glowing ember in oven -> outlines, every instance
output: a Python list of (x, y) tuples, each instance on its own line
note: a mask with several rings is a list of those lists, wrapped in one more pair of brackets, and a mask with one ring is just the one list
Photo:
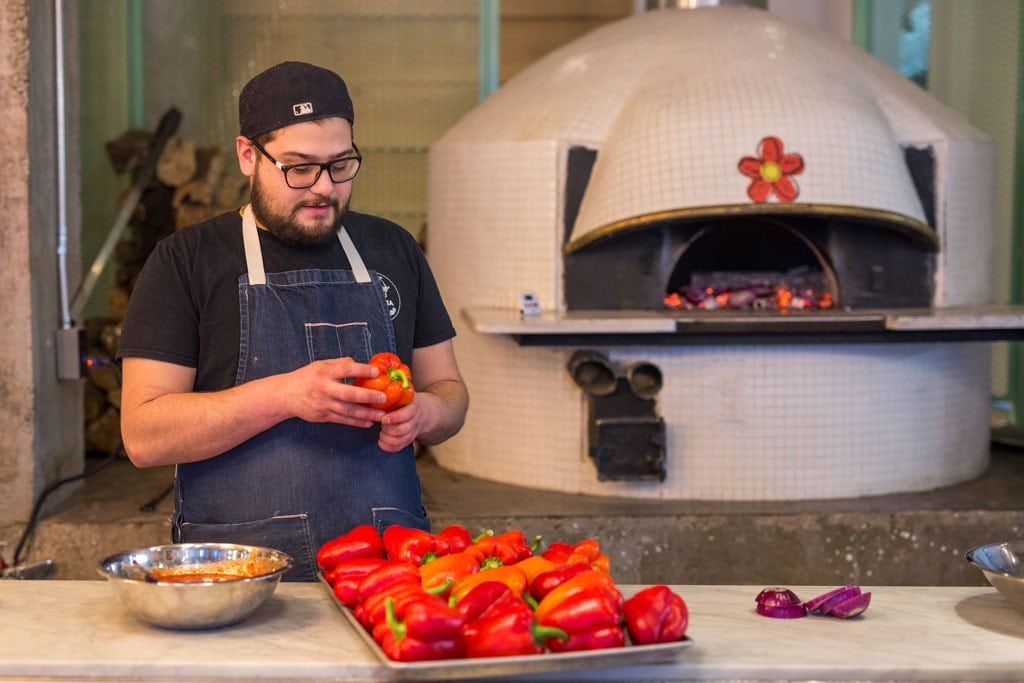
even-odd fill
[(667, 293), (663, 300), (666, 308), (685, 310), (709, 310), (720, 309), (743, 310), (803, 310), (832, 308), (834, 304), (833, 297), (823, 272), (811, 270), (804, 266), (784, 272), (774, 273), (733, 271), (721, 272), (693, 273), (690, 284)]

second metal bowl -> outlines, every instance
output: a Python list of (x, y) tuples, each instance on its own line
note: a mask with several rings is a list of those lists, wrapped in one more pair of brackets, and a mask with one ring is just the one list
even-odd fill
[(966, 554), (967, 561), (981, 570), (992, 585), (1013, 605), (1024, 614), (1024, 540), (1019, 540), (983, 545), (970, 550)]
[[(255, 546), (215, 543), (166, 544), (165, 545), (127, 551), (107, 557), (99, 563), (98, 571), (109, 580), (116, 594), (130, 611), (142, 620), (158, 626), (176, 629), (198, 629), (218, 627), (241, 621), (270, 597), (284, 573), (292, 566), (292, 558), (281, 551)], [(203, 580), (200, 575), (211, 577)]]

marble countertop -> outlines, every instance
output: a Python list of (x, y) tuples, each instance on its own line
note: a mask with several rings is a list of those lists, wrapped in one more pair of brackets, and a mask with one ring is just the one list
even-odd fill
[[(758, 616), (752, 609), (760, 586), (674, 586), (690, 606), (691, 622), (688, 634), (695, 642), (671, 663), (572, 672), (571, 680), (639, 681), (654, 680), (1021, 680), (1024, 676), (1024, 617), (993, 589), (986, 587), (872, 587), (872, 605), (863, 616), (848, 621), (819, 617), (779, 621)], [(162, 630), (137, 621), (122, 606), (105, 581), (0, 581), (0, 680), (166, 680), (357, 681), (393, 679), (394, 673), (374, 657), (319, 584), (280, 584), (272, 598), (246, 620), (234, 626), (199, 633)], [(791, 587), (805, 599), (825, 591), (828, 587)], [(528, 680), (567, 680), (564, 673), (533, 676)]]

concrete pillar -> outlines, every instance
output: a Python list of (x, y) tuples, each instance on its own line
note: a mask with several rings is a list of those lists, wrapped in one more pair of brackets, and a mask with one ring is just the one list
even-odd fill
[[(81, 382), (61, 382), (57, 380), (54, 340), (60, 321), (56, 250), (57, 230), (56, 129), (54, 78), (54, 10), (52, 2), (40, 0), (3, 0), (0, 5), (0, 168), (5, 175), (0, 185), (0, 533), (0, 541), (14, 541), (10, 534), (26, 521), (42, 489), (59, 479), (81, 472), (84, 464)], [(79, 279), (79, 239), (75, 88), (68, 88), (69, 116), (69, 231), (72, 292)], [(77, 38), (73, 3), (67, 3), (64, 44), (71, 64), (77, 63)], [(74, 486), (64, 486), (47, 499), (47, 510), (66, 496)], [(77, 75), (72, 66), (67, 81), (74, 85)]]

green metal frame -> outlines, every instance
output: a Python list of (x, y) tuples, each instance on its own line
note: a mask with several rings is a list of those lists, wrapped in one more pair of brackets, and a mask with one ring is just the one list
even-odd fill
[(479, 21), (479, 87), (478, 94), (481, 101), (497, 90), (499, 83), (500, 49), (500, 7), (499, 0), (480, 0)]
[[(1014, 150), (1014, 192), (1013, 213), (1011, 296), (1012, 303), (1019, 304), (1024, 302), (1024, 117), (1024, 46), (1018, 43), (1017, 97), (1016, 101), (1017, 121)], [(1024, 401), (1022, 397), (1024, 390), (1024, 346), (1020, 343), (1011, 343), (1009, 355), (1009, 376), (1007, 400), (1012, 407), (1013, 424), (1017, 426), (1024, 425)], [(1018, 19), (1018, 35), (1024, 38), (1024, 11), (1020, 11)]]
[(145, 9), (144, 0), (127, 0), (127, 25), (128, 112), (130, 125), (135, 128), (146, 128), (145, 83)]
[(867, 52), (873, 54), (873, 28), (874, 0), (854, 0), (853, 9), (852, 36), (852, 42)]

